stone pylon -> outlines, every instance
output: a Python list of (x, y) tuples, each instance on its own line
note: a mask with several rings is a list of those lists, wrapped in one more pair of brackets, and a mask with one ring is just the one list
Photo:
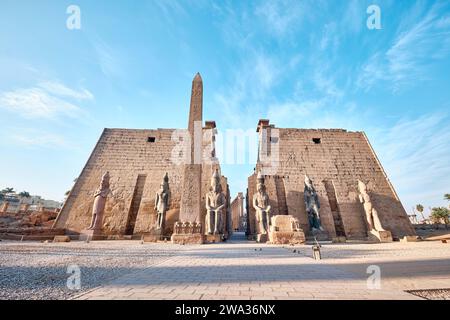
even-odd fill
[[(190, 137), (190, 155), (184, 165), (183, 190), (182, 190), (180, 207), (179, 222), (191, 225), (201, 223), (201, 214), (202, 158), (202, 121), (203, 99), (203, 84), (201, 76), (198, 72), (192, 81), (192, 86), (189, 117), (188, 130)], [(203, 243), (203, 237), (200, 231), (198, 234), (194, 231), (199, 229), (190, 227), (183, 230), (183, 234), (173, 234), (172, 241), (176, 243)]]

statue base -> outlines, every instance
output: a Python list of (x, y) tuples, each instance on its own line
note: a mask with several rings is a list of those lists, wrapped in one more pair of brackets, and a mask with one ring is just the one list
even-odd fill
[(107, 238), (106, 236), (102, 234), (102, 230), (100, 229), (85, 229), (80, 232), (79, 239), (81, 241), (93, 241), (104, 240)]
[(269, 238), (271, 243), (274, 244), (304, 244), (306, 241), (305, 235), (303, 231), (271, 231), (269, 234)]
[(144, 233), (142, 236), (141, 240), (144, 242), (156, 242), (160, 240), (162, 240), (162, 230), (160, 229), (154, 229), (147, 233)]
[(190, 234), (172, 234), (171, 239), (172, 243), (175, 244), (183, 244), (181, 245), (190, 244), (203, 244), (204, 242), (204, 237), (205, 236), (200, 233), (194, 233)]
[(345, 236), (336, 236), (338, 237), (333, 237), (332, 239), (332, 243), (346, 243), (347, 239)]
[(205, 242), (208, 243), (219, 243), (223, 241), (223, 234), (207, 234), (209, 235), (205, 235)]
[(311, 230), (308, 236), (307, 239), (310, 240), (314, 241), (315, 238), (317, 241), (325, 241), (330, 240), (330, 238), (327, 232), (323, 230), (317, 229)]
[(202, 227), (200, 223), (196, 222), (185, 222), (177, 221), (174, 225), (174, 232), (171, 237), (172, 243), (177, 244), (203, 244), (205, 239), (204, 235), (201, 233)]
[(303, 244), (306, 240), (305, 235), (303, 231), (299, 226), (298, 219), (297, 219), (290, 215), (278, 215), (271, 217), (271, 222), (269, 235), (269, 239), (272, 244)]
[(256, 239), (257, 242), (260, 243), (266, 243), (268, 240), (268, 235), (266, 234), (257, 234)]
[(368, 240), (370, 241), (374, 241), (384, 243), (389, 242), (393, 242), (393, 240), (392, 235), (390, 231), (382, 231), (372, 230), (368, 232)]

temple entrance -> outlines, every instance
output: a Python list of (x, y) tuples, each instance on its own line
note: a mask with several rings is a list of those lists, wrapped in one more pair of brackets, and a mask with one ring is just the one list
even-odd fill
[(229, 240), (230, 241), (235, 243), (236, 242), (249, 242), (245, 234), (245, 232), (241, 232), (237, 231), (238, 232), (233, 232)]
[(328, 198), (331, 211), (333, 217), (336, 234), (337, 237), (346, 237), (345, 231), (341, 215), (340, 216), (339, 206), (338, 206), (336, 194), (334, 185), (332, 181), (324, 181), (324, 183)]
[(131, 235), (133, 234), (137, 216), (139, 209), (141, 201), (145, 183), (147, 175), (138, 175), (137, 181), (135, 187), (132, 200), (131, 203), (129, 212), (127, 222), (125, 233), (127, 235)]

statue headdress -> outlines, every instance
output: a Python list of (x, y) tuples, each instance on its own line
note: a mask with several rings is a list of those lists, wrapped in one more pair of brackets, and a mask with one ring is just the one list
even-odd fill
[(109, 188), (110, 175), (109, 172), (110, 171), (106, 171), (103, 175), (101, 181), (101, 186), (102, 190), (104, 188)]
[(257, 177), (257, 182), (260, 183), (264, 184), (265, 179), (261, 172), (262, 171), (259, 171)]
[(212, 176), (211, 181), (211, 186), (218, 185), (220, 185), (220, 178), (221, 178), (219, 173), (218, 170), (219, 169), (215, 169), (215, 170)]
[(367, 190), (366, 184), (360, 180), (358, 180), (358, 189), (361, 193), (363, 190)]

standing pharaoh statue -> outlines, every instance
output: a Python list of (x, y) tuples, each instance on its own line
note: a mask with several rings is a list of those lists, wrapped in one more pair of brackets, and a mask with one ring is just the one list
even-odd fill
[(313, 185), (312, 181), (309, 177), (305, 175), (304, 190), (304, 200), (310, 228), (311, 231), (316, 231), (318, 230), (323, 231), (321, 224), (319, 213), (320, 205), (319, 199), (316, 191)]
[(259, 234), (266, 234), (269, 232), (270, 220), (270, 211), (271, 209), (269, 197), (266, 192), (266, 188), (264, 182), (264, 178), (260, 171), (257, 177), (257, 193), (254, 194), (253, 199), (253, 206), (256, 211), (256, 220), (259, 226)]
[(164, 229), (165, 219), (165, 215), (168, 208), (169, 198), (170, 193), (169, 186), (169, 182), (168, 173), (166, 172), (162, 182), (159, 190), (156, 194), (155, 201), (155, 205), (154, 209), (156, 210), (156, 219), (155, 226), (158, 231)]
[(218, 170), (216, 169), (211, 179), (211, 184), (210, 191), (206, 195), (206, 209), (207, 209), (205, 221), (205, 233), (209, 235), (214, 234), (222, 234), (221, 222), (222, 214), (223, 209), (226, 204), (226, 200), (225, 196), (222, 191), (222, 188), (220, 182), (220, 176)]
[(103, 217), (107, 196), (111, 193), (110, 186), (110, 176), (108, 170), (102, 177), (102, 179), (99, 188), (95, 191), (93, 208), (92, 217), (91, 223), (87, 230), (101, 230), (103, 223)]
[(370, 196), (367, 191), (367, 187), (362, 181), (358, 180), (359, 198), (360, 201), (363, 205), (366, 216), (366, 220), (368, 225), (368, 232), (373, 230), (378, 231), (385, 231), (381, 224), (378, 214), (376, 210), (373, 206)]

